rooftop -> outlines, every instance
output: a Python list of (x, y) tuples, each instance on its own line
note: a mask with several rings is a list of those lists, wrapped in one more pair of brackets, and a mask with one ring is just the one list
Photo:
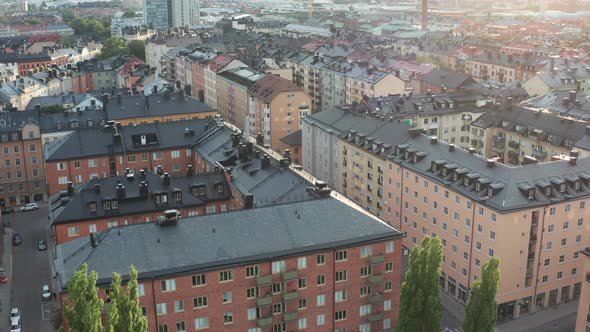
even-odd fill
[(248, 92), (252, 95), (262, 98), (266, 103), (270, 103), (279, 93), (285, 92), (300, 91), (304, 90), (291, 81), (280, 77), (275, 75), (266, 75), (258, 80), (249, 88)]
[(225, 213), (180, 219), (174, 226), (161, 226), (156, 223), (149, 223), (112, 228), (98, 234), (96, 246), (92, 246), (89, 238), (85, 237), (57, 246), (54, 266), (63, 288), (75, 271), (85, 262), (89, 265), (89, 269), (98, 272), (98, 285), (109, 284), (113, 271), (127, 276), (130, 265), (134, 265), (139, 273), (139, 279), (217, 269), (237, 264), (247, 264), (317, 251), (401, 238), (404, 234), (376, 218), (352, 208), (346, 204), (333, 198), (234, 211)]

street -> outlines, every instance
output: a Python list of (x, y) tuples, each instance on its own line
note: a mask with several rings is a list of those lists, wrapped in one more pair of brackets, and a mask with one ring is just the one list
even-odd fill
[[(47, 208), (42, 206), (39, 210), (28, 212), (16, 212), (12, 214), (3, 216), (5, 221), (9, 223), (15, 233), (21, 234), (22, 244), (13, 248), (12, 262), (3, 262), (3, 264), (12, 264), (11, 287), (11, 307), (20, 307), (22, 318), (23, 330), (27, 331), (50, 332), (54, 331), (51, 320), (54, 313), (54, 300), (42, 301), (41, 291), (43, 283), (51, 286), (49, 257), (53, 244), (50, 238), (49, 225), (47, 219)], [(37, 241), (42, 239), (48, 241), (48, 251), (37, 251)], [(5, 243), (9, 246), (13, 244)]]

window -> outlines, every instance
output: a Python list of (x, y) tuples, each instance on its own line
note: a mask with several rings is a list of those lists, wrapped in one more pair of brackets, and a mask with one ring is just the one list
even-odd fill
[(200, 318), (196, 318), (195, 321), (195, 327), (197, 330), (209, 328), (209, 322), (208, 317), (204, 317)]
[(576, 235), (576, 240), (575, 238), (576, 243), (580, 243), (581, 241), (581, 237), (583, 236), (579, 235)]
[(371, 255), (373, 250), (372, 246), (366, 246), (361, 248), (361, 258), (367, 257)]
[(558, 280), (563, 278), (563, 271), (562, 273), (561, 271), (557, 273), (557, 278)]
[(561, 240), (561, 247), (563, 247), (567, 245), (567, 239), (565, 238)]
[(554, 225), (552, 224), (548, 226), (548, 230), (546, 230), (550, 233), (554, 231)]
[(551, 250), (552, 248), (552, 242), (550, 241), (548, 241), (546, 245), (546, 250)]
[(384, 309), (382, 310), (387, 311), (393, 310), (392, 309), (392, 302), (391, 300), (387, 300), (385, 301), (384, 302)]
[(175, 291), (176, 289), (175, 279), (170, 279), (168, 280), (161, 281), (161, 286), (162, 292)]
[(494, 255), (494, 250), (490, 248), (488, 252), (488, 255), (491, 257), (495, 256)]
[(325, 325), (325, 315), (323, 314), (321, 314), (317, 316), (317, 325), (320, 326)]
[(346, 290), (343, 290), (335, 292), (335, 302), (341, 302), (346, 301), (347, 297), (347, 292)]
[(577, 273), (577, 268), (572, 268), (571, 273), (572, 276), (575, 276)]
[(335, 278), (336, 282), (340, 282), (348, 280), (347, 279), (347, 271), (345, 270), (343, 271), (338, 271), (336, 272), (336, 276)]
[(225, 282), (232, 281), (233, 279), (233, 271), (229, 270), (224, 270), (226, 271), (221, 271), (219, 274), (219, 281), (221, 282)]
[(247, 316), (248, 320), (256, 320), (257, 318), (257, 309), (255, 308), (249, 308), (247, 311)]
[(272, 286), (272, 292), (273, 294), (277, 294), (281, 292), (282, 290), (282, 286), (283, 284), (279, 282), (280, 283), (273, 283)]
[(307, 261), (306, 257), (299, 257), (298, 260), (298, 269), (305, 269), (307, 266)]
[(138, 295), (139, 297), (144, 296), (145, 296), (145, 288), (144, 284), (139, 284), (138, 287)]
[(180, 156), (180, 151), (178, 150), (174, 150), (176, 151), (171, 151), (171, 158), (176, 159), (174, 158), (179, 158)]
[(496, 235), (495, 231), (491, 230), (490, 233), (490, 238), (491, 240), (495, 240)]
[(577, 222), (577, 225), (578, 227), (583, 226), (584, 222), (583, 218), (579, 218)]
[(335, 311), (335, 320), (338, 321), (345, 320), (347, 316), (346, 311), (346, 310)]
[(153, 154), (153, 158), (151, 159), (156, 160), (161, 160), (162, 157), (161, 152), (154, 152)]
[(229, 312), (225, 312), (227, 313), (224, 313), (224, 325), (233, 324), (233, 313)]
[(174, 303), (175, 312), (183, 312), (184, 310), (184, 301), (182, 300), (176, 300)]
[(192, 283), (193, 287), (198, 287), (207, 285), (206, 284), (206, 279), (205, 274), (199, 274), (201, 275), (196, 275), (192, 276)]
[(298, 288), (301, 289), (307, 288), (307, 279), (305, 278), (300, 278), (298, 281)]
[(282, 261), (273, 261), (272, 264), (272, 272), (273, 274), (283, 272), (287, 271), (286, 270), (286, 264), (284, 260), (280, 260)]
[(299, 299), (298, 308), (301, 309), (306, 309), (307, 307), (307, 302), (306, 298), (301, 298)]
[(370, 294), (371, 292), (371, 286), (362, 286), (360, 289), (360, 296), (363, 297), (364, 297)]
[(88, 161), (88, 167), (90, 168), (94, 168), (98, 166), (96, 159), (91, 159), (89, 160)]
[(179, 332), (185, 332), (186, 330), (185, 322), (184, 321), (180, 321), (176, 323), (176, 331)]
[(365, 277), (371, 274), (372, 270), (371, 266), (363, 266), (365, 267), (361, 267), (361, 273), (360, 271), (361, 277)]
[(71, 226), (73, 227), (68, 227), (68, 236), (71, 237), (75, 237), (80, 235), (79, 232), (79, 228), (76, 226)]
[(317, 256), (317, 265), (324, 265), (326, 261), (326, 258), (324, 254), (320, 254), (318, 255)]
[(325, 304), (325, 295), (323, 294), (319, 295), (317, 295), (316, 300), (316, 304), (319, 308), (319, 306), (324, 306)]
[(550, 265), (550, 259), (545, 259), (544, 262), (544, 266), (546, 267)]
[(30, 152), (35, 152), (36, 150), (36, 145), (34, 144), (30, 144), (29, 147)]
[(385, 270), (386, 274), (388, 272), (392, 272), (393, 270), (393, 262), (386, 262), (385, 266)]
[(300, 318), (298, 321), (298, 327), (299, 329), (303, 329), (307, 328), (307, 318)]
[(246, 278), (249, 278), (260, 275), (259, 274), (259, 267), (258, 265), (255, 265), (251, 266), (247, 266), (246, 269)]
[(347, 260), (347, 250), (338, 250), (340, 251), (336, 251), (336, 261), (343, 261)]
[(208, 301), (207, 296), (201, 296), (193, 298), (193, 307), (196, 308), (203, 308), (208, 306)]
[(567, 221), (565, 221), (562, 226), (563, 231), (564, 230), (567, 230), (569, 227), (569, 222)]
[(393, 253), (394, 251), (394, 242), (392, 241), (390, 241), (386, 243), (386, 253)]
[(158, 303), (156, 306), (157, 315), (163, 315), (167, 313), (167, 308), (166, 303)]
[(232, 292), (230, 291), (225, 291), (222, 296), (222, 303), (227, 304), (232, 302)]
[(391, 281), (387, 281), (385, 282), (384, 291), (389, 292), (387, 291), (392, 291), (392, 283)]
[(365, 305), (361, 305), (359, 308), (361, 318), (362, 317), (370, 314), (371, 312), (371, 304), (367, 304)]
[(549, 276), (545, 275), (542, 277), (542, 282), (545, 283), (549, 282), (548, 281), (548, 277)]
[(273, 314), (278, 314), (282, 312), (282, 307), (281, 303), (277, 303), (279, 304), (273, 304), (272, 309), (273, 307)]
[(323, 274), (317, 276), (317, 284), (318, 286), (325, 285), (325, 275)]
[(258, 288), (252, 287), (246, 289), (247, 297), (248, 299), (255, 298), (258, 294)]
[(168, 326), (166, 324), (162, 324), (158, 326), (158, 332), (168, 332)]

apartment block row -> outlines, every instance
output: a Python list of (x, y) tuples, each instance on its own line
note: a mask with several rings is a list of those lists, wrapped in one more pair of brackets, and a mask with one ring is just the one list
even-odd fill
[[(522, 314), (580, 297), (583, 275), (580, 254), (590, 239), (589, 215), (585, 206), (590, 203), (589, 158), (576, 158), (516, 167), (504, 165), (476, 154), (474, 149), (463, 149), (453, 144), (444, 143), (436, 137), (423, 135), (424, 130), (399, 121), (391, 121), (378, 115), (360, 114), (338, 111), (324, 111), (307, 117), (303, 127), (304, 168), (321, 179), (327, 174), (336, 177), (342, 193), (371, 212), (407, 233), (404, 245), (411, 249), (426, 236), (442, 237), (445, 257), (442, 268), (441, 287), (461, 301), (467, 301), (472, 283), (480, 277), (480, 269), (491, 256), (500, 257), (501, 280), (497, 296), (499, 319), (515, 318)], [(332, 164), (309, 165), (305, 162), (307, 153), (314, 155), (322, 152)], [(324, 145), (325, 141), (338, 142), (331, 147)], [(337, 127), (342, 123), (348, 123), (344, 129)], [(330, 167), (336, 174), (327, 173)]]

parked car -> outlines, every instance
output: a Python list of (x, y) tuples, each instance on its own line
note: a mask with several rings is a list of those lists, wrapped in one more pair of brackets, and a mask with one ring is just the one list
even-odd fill
[(39, 251), (43, 251), (47, 249), (47, 245), (45, 241), (46, 240), (39, 240), (38, 243), (38, 249)]
[(4, 268), (0, 267), (0, 283), (7, 283), (8, 281), (8, 279), (5, 271)]
[(2, 216), (3, 215), (10, 214), (14, 213), (14, 209), (11, 207), (3, 207), (1, 211)]
[(13, 238), (12, 240), (13, 246), (18, 246), (22, 243), (22, 239), (20, 235), (18, 233), (14, 233), (16, 234), (13, 234)]
[(50, 289), (48, 285), (43, 285), (42, 288), (42, 297), (44, 300), (48, 300), (51, 299), (52, 295)]
[(21, 207), (21, 212), (31, 211), (36, 210), (39, 208), (37, 204), (38, 203), (29, 203), (24, 206)]
[(15, 319), (11, 319), (10, 327), (11, 326), (10, 332), (21, 332), (21, 322), (20, 318), (13, 318)]
[(10, 319), (19, 319), (20, 321), (21, 316), (20, 309), (18, 308), (12, 308), (10, 312)]

